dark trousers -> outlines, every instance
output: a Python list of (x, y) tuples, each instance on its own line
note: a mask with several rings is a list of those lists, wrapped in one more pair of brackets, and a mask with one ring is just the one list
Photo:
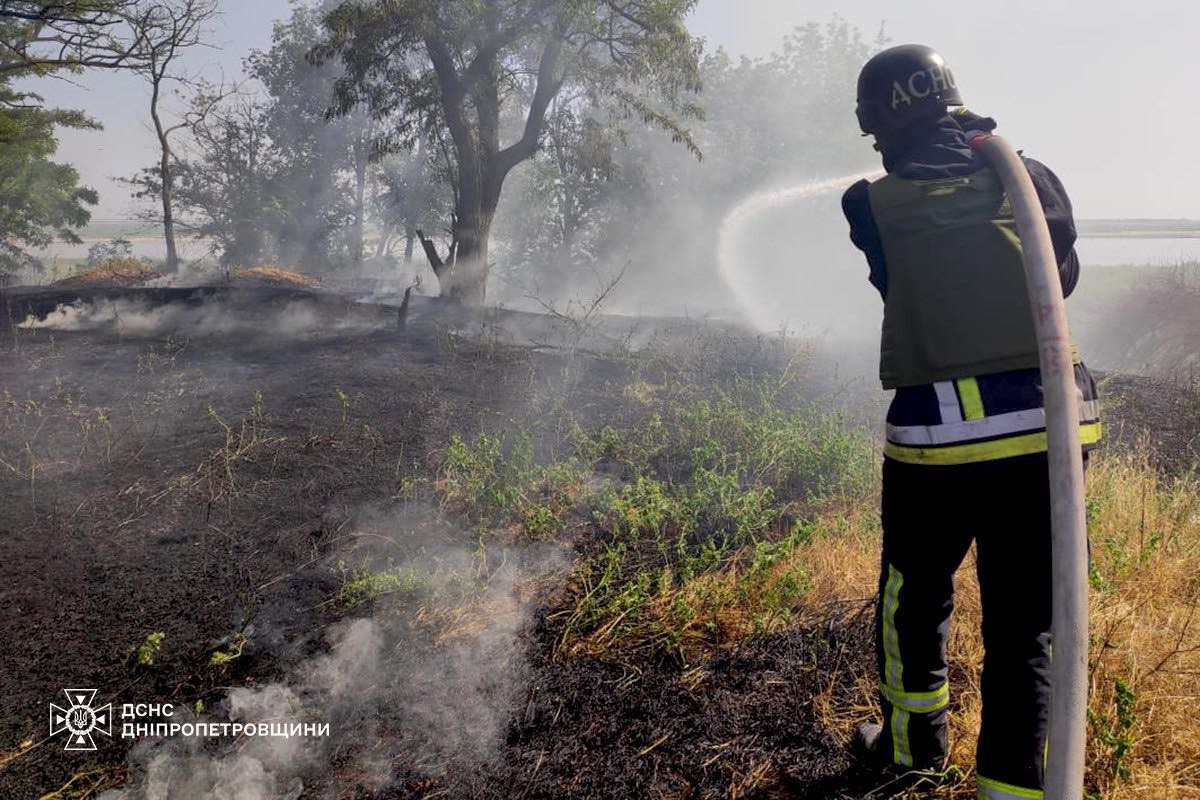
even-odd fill
[(946, 719), (949, 691), (945, 650), (953, 598), (953, 576), (974, 541), (983, 612), (982, 635), (986, 651), (981, 680), (983, 710), (976, 766), (981, 779), (1030, 790), (1043, 788), (1045, 742), (1048, 712), (1051, 614), (1051, 538), (1047, 459), (1042, 455), (957, 466), (911, 465), (884, 459), (882, 500), (883, 560), (876, 630), (884, 729), (879, 746), (894, 763), (918, 769), (943, 767), (947, 751)]

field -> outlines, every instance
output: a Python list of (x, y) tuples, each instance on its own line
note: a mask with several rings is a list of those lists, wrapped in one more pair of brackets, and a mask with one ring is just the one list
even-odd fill
[[(395, 308), (348, 304), (320, 292), (239, 289), (204, 298), (141, 297), (61, 311), (50, 326), (5, 324), (0, 349), (0, 576), (6, 656), (0, 663), (0, 797), (662, 797), (884, 797), (892, 794), (855, 765), (848, 750), (852, 727), (874, 714), (870, 624), (878, 557), (878, 421), (883, 395), (859, 382), (830, 380), (835, 354), (787, 337), (762, 337), (714, 322), (477, 312), (424, 300), (399, 319)], [(1200, 389), (1185, 379), (1108, 375), (1102, 384), (1111, 434), (1088, 479), (1093, 578), (1089, 792), (1097, 798), (1200, 797), (1200, 724), (1191, 712), (1200, 696), (1200, 493), (1195, 474)], [(170, 704), (174, 721), (329, 724), (330, 737), (134, 738), (98, 736), (96, 753), (65, 752), (46, 727), (47, 705), (77, 685), (98, 688), (98, 702)], [(969, 563), (962, 573), (953, 644), (952, 768), (911, 796), (972, 798), (972, 732), (978, 724), (978, 604)]]
[(1074, 330), (1081, 346), (1088, 359), (1109, 369), (1136, 374), (1149, 374), (1186, 379), (1200, 367), (1200, 323), (1196, 311), (1200, 306), (1200, 262), (1184, 262), (1167, 266), (1098, 267), (1085, 270), (1075, 294), (1068, 302)]

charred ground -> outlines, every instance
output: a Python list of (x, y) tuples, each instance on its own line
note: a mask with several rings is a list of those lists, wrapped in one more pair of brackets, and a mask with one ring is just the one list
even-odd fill
[[(0, 795), (84, 797), (123, 786), (130, 796), (157, 796), (150, 779), (173, 761), (197, 774), (233, 766), (245, 743), (221, 742), (184, 754), (170, 744), (104, 740), (96, 754), (66, 753), (45, 734), (46, 707), (66, 687), (87, 685), (114, 702), (169, 702), (198, 716), (230, 717), (235, 687), (260, 694), (281, 686), (336, 730), (334, 738), (303, 753), (254, 754), (267, 775), (252, 787), (281, 796), (417, 797), (862, 797), (872, 788), (851, 769), (845, 726), (830, 726), (830, 709), (852, 709), (870, 671), (869, 596), (823, 601), (808, 592), (789, 593), (756, 618), (733, 622), (717, 614), (664, 643), (665, 627), (650, 635), (597, 605), (590, 630), (578, 614), (598, 584), (589, 564), (604, 558), (619, 526), (599, 500), (568, 502), (609, 477), (620, 487), (638, 485), (619, 444), (606, 444), (605, 431), (652, 432), (674, 402), (709, 404), (749, 386), (777, 385), (783, 405), (841, 407), (847, 395), (816, 377), (819, 356), (789, 341), (738, 334), (727, 326), (683, 322), (623, 330), (619, 323), (419, 306), (401, 329), (394, 308), (353, 306), (307, 292), (141, 297), (122, 312), (76, 323), (76, 331), (5, 327), (0, 438), (0, 563), (6, 654), (0, 665)], [(1126, 414), (1145, 425), (1145, 407), (1176, 414), (1160, 385), (1123, 377), (1109, 382), (1117, 428)], [(523, 447), (526, 470), (588, 456), (580, 474), (538, 473), (520, 497), (500, 504), (490, 480)], [(758, 568), (736, 559), (698, 568), (630, 538), (626, 546), (649, 570), (719, 580)], [(755, 538), (789, 542), (819, 505), (839, 502), (797, 486)], [(214, 301), (251, 322), (237, 332), (215, 332), (194, 315), (132, 323), (166, 301), (210, 312)], [(1195, 431), (1181, 429), (1160, 447), (1168, 468), (1194, 443)], [(777, 591), (789, 550), (762, 556), (772, 579), (756, 586)], [(689, 532), (688, 559), (724, 522), (705, 519)], [(667, 449), (653, 450), (654, 474), (688, 471)], [(838, 419), (856, 431), (876, 410), (866, 408)], [(63, 300), (42, 297), (36, 317)], [(215, 792), (217, 777), (195, 790)], [(477, 462), (494, 443), (493, 461)]]

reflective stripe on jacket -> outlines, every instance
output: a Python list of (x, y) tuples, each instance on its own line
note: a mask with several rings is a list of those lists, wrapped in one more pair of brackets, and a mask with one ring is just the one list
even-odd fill
[[(895, 460), (911, 464), (950, 465), (980, 462), (1045, 452), (1047, 444), (1039, 369), (1025, 369), (898, 389), (887, 415), (885, 455)], [(1101, 427), (1095, 382), (1085, 366), (1079, 363), (1074, 369), (1078, 392), (1081, 439), (1085, 449), (1091, 449), (1101, 438)]]
[[(1040, 452), (1046, 449), (1039, 369), (1002, 367), (966, 370), (897, 390), (888, 414), (887, 456), (898, 461), (930, 465), (974, 463)], [(949, 115), (906, 143), (902, 150), (882, 150), (888, 173), (906, 181), (934, 182), (976, 175), (988, 165), (970, 146), (958, 115)], [(1045, 213), (1059, 266), (1064, 297), (1073, 292), (1081, 270), (1073, 247), (1077, 236), (1070, 201), (1060, 181), (1044, 164), (1024, 158)], [(892, 281), (883, 235), (872, 210), (871, 183), (860, 180), (843, 196), (843, 209), (850, 226), (852, 240), (868, 260), (870, 281), (887, 303)], [(1081, 362), (1074, 367), (1080, 394), (1081, 436), (1087, 450), (1100, 438), (1094, 380)], [(963, 252), (964, 262), (969, 262), (973, 254)]]

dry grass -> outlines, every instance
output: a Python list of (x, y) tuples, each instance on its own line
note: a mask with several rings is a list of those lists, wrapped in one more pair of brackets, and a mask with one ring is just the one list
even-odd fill
[[(1097, 459), (1089, 473), (1090, 536), (1093, 549), (1088, 777), (1088, 798), (1200, 798), (1200, 718), (1194, 713), (1200, 695), (1200, 489), (1195, 476), (1165, 477), (1155, 471), (1145, 450), (1114, 450)], [(671, 518), (671, 493), (644, 492), (619, 505), (622, 513), (597, 517), (614, 540), (589, 571), (577, 572), (582, 600), (562, 626), (559, 656), (591, 655), (632, 665), (669, 653), (684, 665), (701, 663), (715, 650), (761, 634), (844, 623), (872, 612), (879, 570), (878, 493), (851, 480), (853, 489), (778, 515), (763, 532), (704, 568), (671, 570), (651, 557), (645, 542), (676, 541), (675, 527), (642, 525), (641, 539), (618, 535), (651, 511)], [(972, 553), (956, 578), (957, 606), (949, 641), (953, 704), (950, 717), (951, 765), (946, 782), (923, 796), (958, 798), (974, 797), (975, 742), (980, 720), (981, 609)], [(814, 700), (832, 730), (847, 742), (855, 724), (876, 713), (876, 679), (868, 657), (848, 652), (829, 666), (829, 691)], [(733, 442), (730, 452), (754, 452), (742, 416), (724, 414), (717, 425), (691, 419), (677, 430), (668, 424), (672, 437), (716, 431)], [(629, 434), (618, 436), (611, 449), (620, 453), (642, 440)], [(847, 678), (858, 687), (857, 698), (847, 704), (844, 689)], [(609, 599), (595, 608), (588, 599), (605, 593)], [(706, 508), (718, 502), (703, 495)]]
[[(1103, 462), (1090, 478), (1093, 519), (1091, 534), (1097, 578), (1092, 604), (1092, 686), (1093, 736), (1089, 756), (1092, 783), (1112, 797), (1200, 797), (1200, 660), (1200, 489), (1193, 475), (1163, 483), (1155, 479), (1142, 455)], [(1105, 745), (1097, 735), (1120, 727), (1121, 694), (1131, 703), (1131, 715), (1121, 743)]]
[(234, 282), (266, 284), (281, 286), (292, 286), (302, 288), (313, 288), (320, 284), (316, 278), (276, 265), (261, 265), (249, 268), (238, 268), (230, 273), (230, 280)]
[[(1090, 533), (1094, 558), (1091, 622), (1088, 794), (1089, 798), (1200, 798), (1200, 627), (1200, 486), (1193, 477), (1162, 479), (1153, 472), (1144, 453), (1107, 455), (1089, 471)], [(877, 578), (879, 541), (872, 507), (824, 521), (822, 531), (806, 543), (798, 556), (810, 577), (814, 608), (829, 608), (844, 600), (844, 615), (860, 612), (863, 599), (874, 595)], [(978, 589), (970, 556), (955, 580), (958, 594), (949, 647), (953, 700), (950, 722), (952, 774), (959, 776), (926, 796), (952, 798), (974, 797), (973, 781), (969, 780), (980, 713), (978, 667), (983, 657)], [(854, 725), (875, 712), (875, 676), (869, 673), (858, 676), (860, 701), (848, 707), (818, 702), (830, 725), (847, 739)]]
[(61, 287), (75, 288), (99, 286), (128, 287), (138, 286), (161, 277), (161, 273), (149, 268), (144, 262), (133, 258), (109, 260), (91, 270), (56, 281), (53, 285)]

